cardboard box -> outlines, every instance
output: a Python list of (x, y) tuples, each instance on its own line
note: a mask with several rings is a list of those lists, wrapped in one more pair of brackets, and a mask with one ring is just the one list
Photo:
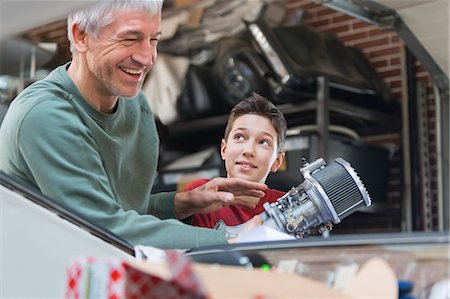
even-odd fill
[(81, 258), (76, 260), (69, 266), (66, 298), (159, 298), (247, 298), (251, 299), (262, 298), (331, 298), (335, 299), (368, 298), (397, 298), (397, 281), (392, 271), (382, 259), (373, 259), (364, 264), (354, 279), (341, 291), (332, 290), (319, 282), (294, 274), (271, 271), (264, 271), (260, 269), (247, 269), (239, 267), (207, 264), (191, 264), (187, 257), (173, 250), (167, 250), (168, 259), (165, 263), (138, 262), (133, 260)]

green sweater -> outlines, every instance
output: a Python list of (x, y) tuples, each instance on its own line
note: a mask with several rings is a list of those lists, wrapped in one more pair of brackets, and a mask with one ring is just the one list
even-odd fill
[(220, 233), (213, 230), (189, 226), (175, 219), (173, 199), (175, 192), (150, 195), (155, 178), (159, 151), (159, 139), (153, 115), (142, 93), (132, 99), (119, 99), (116, 112), (112, 114), (104, 114), (94, 109), (81, 95), (67, 73), (68, 64), (54, 70), (44, 79), (33, 84), (23, 91), (12, 103), (0, 129), (0, 170), (8, 174), (23, 180), (32, 187), (36, 187), (44, 194), (77, 211), (88, 219), (108, 229), (134, 245), (142, 244), (163, 248), (190, 248), (212, 245), (227, 244), (226, 239)]

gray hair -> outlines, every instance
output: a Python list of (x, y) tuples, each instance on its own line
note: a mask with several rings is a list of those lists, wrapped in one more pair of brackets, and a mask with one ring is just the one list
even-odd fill
[(68, 39), (70, 43), (70, 50), (73, 54), (75, 52), (74, 41), (71, 28), (74, 23), (78, 24), (80, 28), (89, 34), (97, 37), (101, 29), (109, 24), (113, 21), (113, 11), (118, 10), (124, 10), (143, 11), (148, 13), (151, 15), (156, 15), (160, 13), (163, 5), (163, 0), (111, 0), (107, 1), (102, 1), (102, 2), (87, 8), (70, 14), (67, 19), (67, 29)]

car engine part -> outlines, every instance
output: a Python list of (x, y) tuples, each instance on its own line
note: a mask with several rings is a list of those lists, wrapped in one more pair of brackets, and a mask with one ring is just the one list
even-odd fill
[[(363, 207), (371, 206), (371, 198), (360, 178), (350, 163), (341, 158), (336, 159), (328, 165), (320, 158), (309, 164), (305, 159), (303, 166), (300, 170), (304, 178), (303, 182), (289, 191), (275, 202), (263, 204), (265, 211), (260, 214), (264, 225), (279, 231), (301, 238), (313, 228), (317, 228), (319, 233), (332, 230), (333, 224), (339, 224), (341, 220)], [(220, 219), (216, 224), (215, 229), (220, 231), (228, 238), (235, 238), (246, 223), (234, 226), (228, 226)]]

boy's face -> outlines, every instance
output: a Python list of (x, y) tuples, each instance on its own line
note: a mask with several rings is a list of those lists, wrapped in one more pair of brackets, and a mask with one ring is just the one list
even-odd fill
[(225, 161), (225, 166), (228, 178), (241, 178), (256, 182), (264, 183), (270, 171), (275, 172), (281, 164), (285, 153), (278, 153), (277, 132), (268, 119), (262, 116), (253, 114), (246, 114), (235, 119), (229, 134), (227, 140), (222, 139), (221, 152), (222, 159)]

